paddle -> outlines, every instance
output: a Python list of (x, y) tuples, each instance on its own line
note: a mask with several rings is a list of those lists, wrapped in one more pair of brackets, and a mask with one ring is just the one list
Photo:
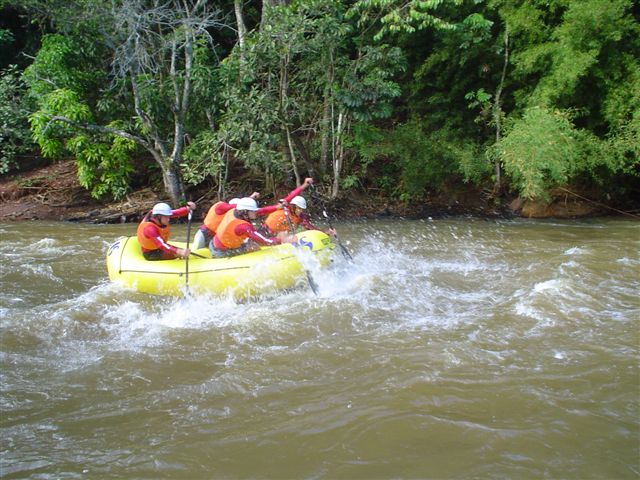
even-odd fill
[[(312, 277), (310, 272), (303, 266), (310, 286), (314, 294), (317, 295), (318, 293), (318, 285)], [(294, 227), (290, 217), (289, 212), (288, 206), (283, 205), (283, 209), (288, 223), (291, 234), (294, 234)]]
[(340, 239), (337, 234), (337, 232), (333, 226), (330, 218), (327, 213), (325, 203), (316, 191), (315, 185), (311, 184), (312, 191), (311, 196), (315, 199), (319, 201), (321, 205), (323, 216), (327, 219), (328, 223), (330, 229), (336, 231), (335, 236), (336, 241), (342, 252), (344, 257), (349, 261), (353, 263), (353, 258), (347, 249), (342, 243)]
[[(186, 239), (186, 248), (189, 248), (190, 242), (190, 234), (193, 211), (189, 208), (188, 219)], [(189, 263), (189, 254), (185, 259), (185, 284), (187, 294), (188, 292), (188, 279), (189, 271), (188, 267)]]

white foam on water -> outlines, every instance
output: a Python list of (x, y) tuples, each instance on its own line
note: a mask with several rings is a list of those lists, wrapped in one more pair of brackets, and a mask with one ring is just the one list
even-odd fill
[(588, 250), (580, 247), (572, 247), (564, 252), (564, 255), (583, 255), (588, 253)]
[(627, 257), (623, 257), (623, 258), (616, 259), (616, 263), (618, 263), (623, 265), (627, 265), (631, 266), (640, 265), (640, 258), (636, 259), (632, 259)]
[[(265, 347), (256, 343), (262, 335), (277, 336), (278, 332), (293, 329), (316, 329), (319, 337), (332, 328), (345, 328), (343, 322), (348, 321), (351, 333), (386, 337), (414, 332), (429, 335), (444, 331), (461, 334), (463, 339), (476, 338), (481, 331), (483, 341), (500, 342), (500, 337), (535, 336), (565, 321), (572, 312), (588, 318), (594, 314), (587, 306), (578, 312), (574, 301), (588, 295), (572, 276), (580, 267), (579, 256), (586, 252), (578, 246), (564, 251), (573, 258), (558, 264), (552, 278), (540, 279), (543, 267), (537, 262), (524, 261), (514, 265), (501, 257), (505, 254), (499, 243), (489, 243), (461, 225), (445, 226), (445, 234), (455, 239), (454, 249), (441, 249), (442, 225), (424, 222), (398, 239), (386, 231), (364, 232), (363, 242), (348, 247), (354, 262), (348, 262), (336, 247), (334, 263), (328, 268), (320, 268), (315, 257), (302, 249), (297, 249), (296, 254), (319, 287), (318, 296), (313, 293), (304, 278), (297, 289), (240, 302), (228, 297), (191, 296), (184, 298), (155, 297), (127, 290), (105, 282), (80, 295), (41, 309), (53, 321), (41, 322), (42, 332), (60, 340), (62, 350), (71, 351), (74, 338), (83, 345), (89, 362), (110, 350), (144, 351), (149, 348), (159, 348), (184, 331), (222, 332), (239, 345), (249, 346), (257, 356), (287, 350), (287, 345), (276, 342)], [(495, 316), (497, 307), (515, 314), (525, 326), (518, 332), (493, 331), (485, 325)], [(486, 361), (498, 362), (502, 354), (476, 353)], [(42, 238), (40, 247), (56, 249), (56, 241)], [(50, 268), (37, 273), (56, 277)], [(300, 320), (301, 311), (309, 317), (308, 324)], [(235, 354), (231, 353), (226, 362), (233, 363)], [(110, 242), (103, 241), (101, 247), (106, 251)]]
[(567, 285), (567, 281), (560, 279), (554, 279), (541, 282), (535, 284), (533, 289), (535, 293), (547, 292), (551, 294), (556, 294), (562, 291)]

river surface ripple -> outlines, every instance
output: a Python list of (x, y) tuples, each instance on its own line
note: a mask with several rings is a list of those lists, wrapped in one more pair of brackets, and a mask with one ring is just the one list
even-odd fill
[[(623, 219), (566, 221), (489, 220), (458, 218), (428, 221), (391, 220), (336, 224), (342, 239), (355, 258), (352, 265), (338, 257), (331, 269), (313, 272), (321, 291), (297, 290), (238, 304), (229, 299), (152, 297), (109, 284), (104, 260), (108, 245), (120, 235), (134, 235), (135, 225), (100, 226), (59, 223), (0, 224), (1, 257), (0, 328), (0, 477), (5, 478), (259, 478), (290, 479), (455, 478), (582, 478), (640, 479), (640, 299), (640, 223)], [(185, 225), (174, 227), (174, 238), (183, 239)]]

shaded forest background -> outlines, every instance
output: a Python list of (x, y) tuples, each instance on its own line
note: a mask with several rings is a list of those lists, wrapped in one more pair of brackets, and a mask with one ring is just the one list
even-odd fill
[(313, 175), (326, 198), (336, 200), (365, 196), (386, 204), (424, 205), (434, 198), (472, 193), (497, 209), (508, 200), (519, 209), (528, 202), (543, 206), (568, 195), (634, 214), (640, 206), (640, 6), (632, 0), (254, 0), (166, 0), (0, 0), (0, 173), (6, 175), (29, 169), (35, 160), (44, 165), (71, 158), (75, 162), (79, 184), (94, 198), (116, 202), (141, 189), (158, 187), (175, 206), (198, 194), (213, 199), (258, 190), (269, 193)]

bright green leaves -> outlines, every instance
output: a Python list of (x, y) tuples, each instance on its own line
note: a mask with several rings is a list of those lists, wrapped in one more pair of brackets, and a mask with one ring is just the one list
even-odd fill
[(68, 89), (56, 89), (40, 98), (40, 109), (32, 114), (29, 119), (34, 140), (38, 143), (44, 156), (50, 158), (60, 157), (64, 152), (65, 138), (74, 133), (75, 129), (68, 123), (52, 120), (54, 116), (64, 117), (76, 122), (82, 122), (91, 121), (92, 117), (90, 110), (87, 105), (80, 101), (76, 93)]
[(566, 113), (539, 107), (527, 110), (522, 119), (514, 121), (505, 137), (492, 148), (492, 155), (498, 156), (504, 167), (505, 173), (510, 177), (512, 184), (522, 197), (530, 199), (545, 198), (551, 188), (565, 183), (579, 171), (584, 160), (580, 134), (574, 128)]
[(43, 157), (56, 158), (70, 154), (75, 157), (78, 168), (78, 177), (81, 185), (91, 190), (91, 194), (97, 198), (107, 195), (118, 198), (126, 193), (129, 175), (132, 171), (130, 156), (134, 149), (133, 142), (116, 136), (88, 129), (96, 123), (95, 112), (114, 110), (114, 99), (98, 96), (104, 85), (105, 73), (99, 66), (100, 48), (87, 36), (50, 34), (43, 37), (43, 45), (33, 63), (25, 72), (25, 78), (30, 86), (30, 94), (37, 99), (38, 110), (29, 117), (33, 137), (40, 147)]
[(38, 97), (56, 89), (68, 89), (88, 98), (94, 98), (105, 82), (106, 72), (100, 68), (100, 59), (101, 53), (97, 47), (90, 42), (96, 41), (87, 36), (82, 37), (66, 36), (58, 34), (49, 34), (42, 37), (42, 45), (31, 66), (25, 70), (25, 80), (29, 84), (32, 95)]
[(465, 98), (468, 102), (468, 108), (473, 109), (478, 107), (483, 108), (487, 108), (492, 96), (490, 93), (486, 92), (484, 88), (481, 88), (476, 91), (468, 92), (465, 96)]
[[(640, 31), (628, 12), (632, 3), (628, 0), (573, 0), (566, 3), (567, 6), (558, 24), (536, 25), (540, 31), (546, 30), (550, 32), (546, 38), (535, 42), (529, 42), (516, 50), (513, 59), (518, 75), (539, 75), (540, 79), (527, 100), (529, 106), (542, 105), (566, 107), (571, 106), (578, 107), (577, 103), (588, 105), (594, 104), (588, 99), (579, 97), (587, 92), (582, 92), (584, 83), (592, 84), (607, 76), (605, 69), (616, 71), (615, 63), (622, 53), (630, 47), (629, 41), (637, 44), (637, 37)], [(528, 11), (532, 7), (524, 4), (519, 9)], [(508, 18), (520, 18), (516, 15), (507, 13)], [(538, 11), (538, 17), (543, 17), (542, 13)], [(515, 35), (520, 34), (516, 28)]]
[(500, 160), (515, 189), (525, 198), (545, 198), (550, 189), (563, 183), (580, 181), (601, 184), (616, 175), (634, 175), (638, 168), (639, 160), (640, 82), (640, 69), (636, 52), (639, 47), (640, 28), (631, 15), (632, 2), (628, 0), (572, 0), (549, 5), (501, 1), (501, 12), (512, 28), (515, 46), (512, 58), (515, 66), (514, 74), (521, 86), (513, 91), (518, 106), (524, 110), (512, 112), (509, 132), (491, 151), (492, 158)]
[[(104, 134), (92, 134), (82, 127), (93, 121), (92, 113), (88, 106), (80, 100), (76, 93), (67, 89), (57, 89), (41, 98), (41, 108), (30, 116), (30, 120), (33, 137), (39, 145), (44, 156), (50, 158), (57, 158), (67, 153), (74, 155), (78, 166), (78, 177), (81, 185), (90, 190), (92, 195), (97, 198), (107, 195), (118, 198), (124, 195), (128, 188), (127, 182), (130, 174), (133, 170), (131, 163), (130, 156), (135, 149), (135, 144), (131, 141), (114, 135)], [(122, 126), (114, 122), (110, 127)]]
[(67, 143), (67, 147), (71, 153), (75, 155), (78, 166), (78, 176), (80, 184), (91, 191), (92, 196), (99, 198), (108, 195), (114, 198), (121, 198), (128, 190), (128, 180), (133, 168), (130, 158), (136, 147), (135, 143), (122, 137), (113, 136), (100, 139), (94, 136), (81, 133), (70, 139)]
[(612, 75), (608, 82), (609, 88), (603, 102), (603, 116), (612, 127), (619, 128), (625, 125), (633, 119), (637, 122), (640, 121), (640, 60), (637, 56), (629, 55), (624, 55), (621, 63), (621, 67), (618, 75)]
[(455, 29), (455, 25), (441, 18), (435, 14), (436, 10), (444, 5), (459, 6), (463, 0), (410, 0), (406, 1), (396, 0), (357, 0), (348, 13), (347, 18), (358, 18), (358, 22), (361, 26), (380, 18), (380, 27), (374, 38), (379, 41), (388, 33), (398, 33), (402, 32), (411, 33), (431, 27), (436, 29), (445, 30)]

